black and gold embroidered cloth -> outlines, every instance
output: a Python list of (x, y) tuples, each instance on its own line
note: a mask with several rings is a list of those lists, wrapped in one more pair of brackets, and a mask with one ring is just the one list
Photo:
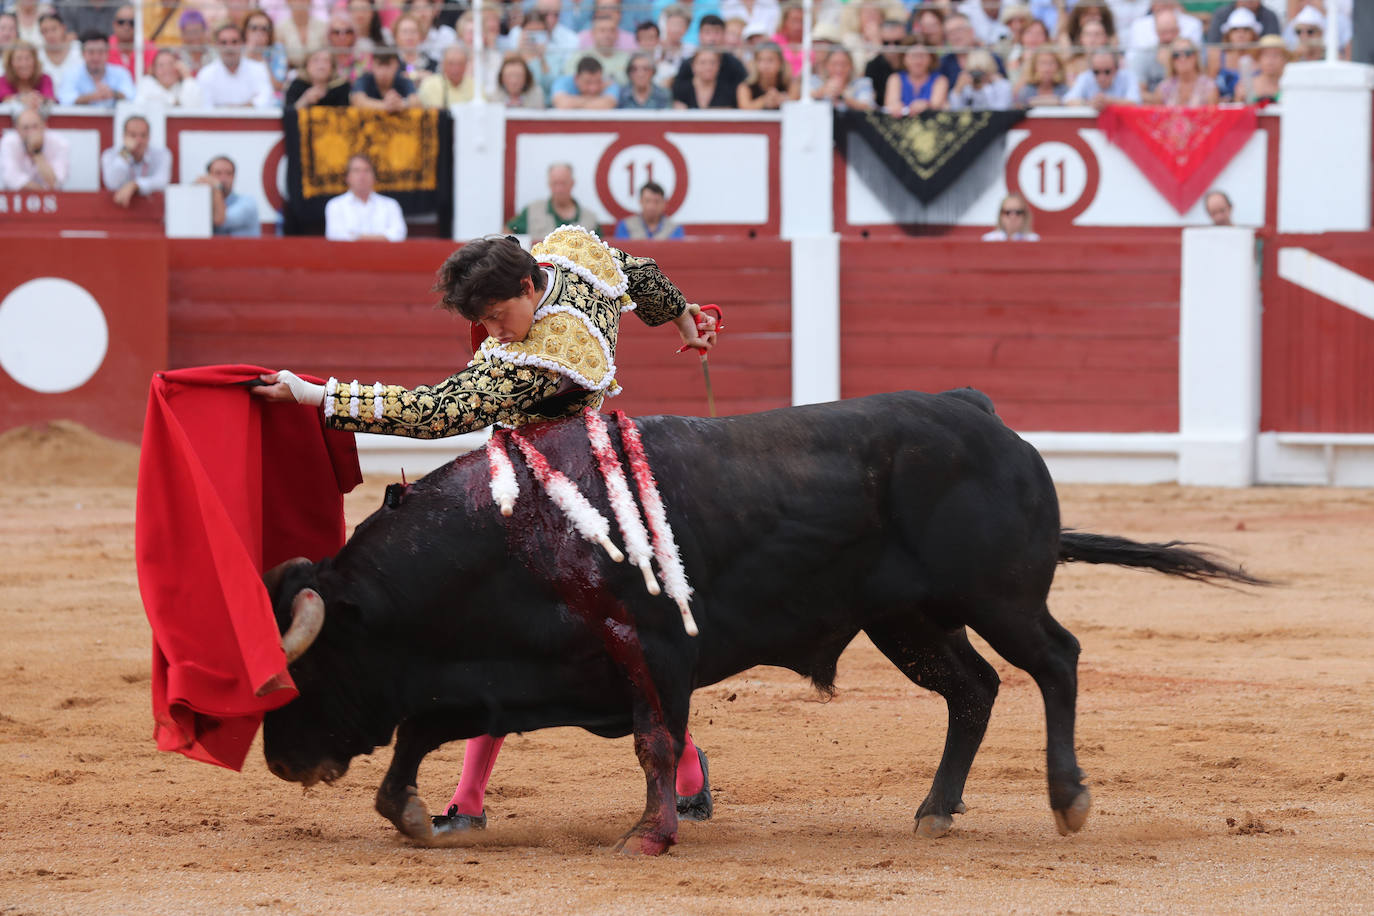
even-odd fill
[(329, 199), (345, 192), (348, 157), (358, 153), (367, 154), (377, 170), (376, 192), (397, 199), (407, 217), (436, 214), (440, 238), (451, 235), (453, 185), (453, 119), (447, 111), (414, 109), (393, 113), (345, 107), (313, 106), (300, 110), (286, 109), (282, 119), (287, 161), (287, 191), (283, 226), (287, 234), (323, 233), (324, 207)]
[(910, 117), (894, 117), (881, 113), (844, 110), (835, 112), (835, 137), (838, 150), (846, 156), (849, 137), (856, 134), (867, 143), (893, 176), (923, 204), (929, 204), (954, 183), (985, 149), (1025, 116), (1022, 110), (1000, 111), (924, 112)]

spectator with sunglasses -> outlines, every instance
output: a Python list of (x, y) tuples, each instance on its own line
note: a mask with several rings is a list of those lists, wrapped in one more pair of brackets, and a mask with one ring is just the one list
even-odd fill
[(245, 42), (244, 54), (246, 59), (262, 63), (267, 69), (274, 91), (279, 94), (288, 84), (287, 79), (289, 69), (287, 53), (283, 45), (276, 41), (274, 24), (269, 16), (261, 10), (252, 10), (243, 17), (243, 30)]
[(1170, 60), (1167, 77), (1158, 87), (1159, 103), (1168, 106), (1196, 107), (1216, 104), (1218, 100), (1218, 88), (1214, 81), (1210, 80), (1200, 70), (1198, 48), (1187, 39), (1179, 38), (1172, 44), (1170, 51)]
[(1225, 32), (1237, 22), (1231, 18), (1237, 10), (1246, 10), (1257, 20), (1259, 27), (1259, 35), (1279, 34), (1282, 25), (1276, 14), (1259, 0), (1236, 0), (1212, 12), (1210, 22), (1206, 32), (1206, 41), (1210, 44), (1219, 44), (1227, 40)]
[(1110, 104), (1139, 104), (1141, 100), (1138, 86), (1132, 75), (1121, 69), (1117, 54), (1110, 51), (1097, 51), (1090, 57), (1088, 70), (1080, 74), (1063, 99), (1066, 105), (1091, 107), (1098, 111)]
[(1003, 198), (1000, 205), (996, 228), (982, 235), (982, 241), (1039, 241), (1040, 237), (1033, 230), (1033, 218), (1027, 202), (1023, 196), (1015, 192)]
[[(1296, 58), (1302, 60), (1323, 60), (1325, 56), (1325, 34), (1327, 23), (1327, 17), (1322, 3), (1310, 3), (1304, 5), (1288, 24), (1284, 32), (1284, 37), (1289, 47), (1296, 52)], [(1337, 3), (1337, 39), (1342, 58), (1346, 56), (1352, 35), (1352, 17), (1349, 8), (1341, 9), (1342, 4)]]
[[(117, 8), (113, 21), (113, 34), (110, 40), (109, 62), (114, 65), (123, 67), (132, 73), (135, 69), (135, 16), (133, 7), (126, 4)], [(157, 49), (153, 43), (147, 42), (144, 47), (142, 73), (150, 72)]]
[(350, 17), (346, 13), (336, 12), (330, 17), (326, 45), (334, 57), (336, 70), (339, 77), (345, 79), (351, 84), (367, 72), (371, 65), (371, 51), (364, 53), (357, 48), (358, 39), (356, 30)]

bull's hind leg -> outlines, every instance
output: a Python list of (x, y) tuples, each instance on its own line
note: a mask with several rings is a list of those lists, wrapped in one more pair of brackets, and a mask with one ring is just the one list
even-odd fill
[(942, 695), (948, 706), (948, 727), (944, 751), (930, 790), (916, 813), (916, 833), (926, 837), (941, 837), (953, 827), (953, 814), (965, 812), (962, 794), (969, 771), (985, 732), (1000, 683), (997, 673), (970, 644), (963, 628), (948, 633), (918, 620), (902, 619), (864, 629), (877, 648), (916, 684)]
[(376, 800), (376, 810), (393, 823), (401, 833), (417, 843), (427, 846), (445, 846), (465, 831), (435, 830), (424, 802), (419, 798), (416, 785), (419, 766), (426, 755), (443, 744), (463, 735), (452, 716), (439, 713), (427, 713), (405, 720), (398, 726), (391, 765), (378, 789)]
[(1079, 646), (1078, 640), (1051, 616), (1046, 606), (1042, 604), (1032, 611), (1002, 607), (980, 614), (972, 626), (1004, 659), (1030, 674), (1041, 691), (1046, 711), (1048, 784), (1050, 801), (1059, 832), (1065, 835), (1079, 831), (1086, 821), (1091, 807), (1091, 795), (1081, 782), (1086, 776), (1077, 764), (1074, 742)]

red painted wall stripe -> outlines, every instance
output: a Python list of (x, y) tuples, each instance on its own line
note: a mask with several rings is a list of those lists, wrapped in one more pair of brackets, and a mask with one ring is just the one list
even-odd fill
[(841, 244), (842, 395), (848, 397), (901, 388), (934, 391), (971, 384), (991, 395), (1008, 424), (1027, 431), (1172, 432), (1178, 429), (1178, 317), (1180, 244), (1177, 232), (1171, 237), (1152, 234), (1141, 238), (1011, 244), (952, 239), (846, 241)]

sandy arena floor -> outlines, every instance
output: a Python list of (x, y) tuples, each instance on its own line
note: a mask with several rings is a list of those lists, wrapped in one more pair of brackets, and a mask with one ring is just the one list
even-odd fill
[[(492, 783), (489, 830), (464, 849), (426, 850), (405, 845), (371, 805), (390, 750), (357, 760), (340, 785), (305, 792), (269, 775), (256, 748), (241, 775), (154, 750), (148, 692), (150, 636), (137, 591), (133, 551), (134, 453), (73, 429), (0, 436), (0, 634), (0, 913), (205, 912), (871, 913), (928, 910), (1014, 912), (1370, 912), (1374, 897), (1374, 491), (1073, 486), (1061, 489), (1065, 524), (1139, 538), (1185, 537), (1215, 544), (1286, 587), (1246, 594), (1112, 568), (1062, 569), (1051, 599), (1053, 612), (1083, 642), (1077, 744), (1096, 806), (1083, 834), (1059, 838), (1045, 800), (1043, 710), (1031, 680), (978, 644), (1004, 678), (999, 702), (964, 796), (970, 808), (947, 838), (927, 842), (913, 835), (913, 815), (937, 764), (945, 727), (944, 702), (907, 682), (861, 637), (841, 660), (838, 697), (824, 703), (791, 672), (762, 668), (698, 692), (691, 731), (710, 754), (717, 808), (713, 822), (683, 825), (677, 848), (656, 861), (607, 852), (643, 808), (643, 781), (630, 745), (565, 728), (510, 738)], [(446, 801), (461, 763), (461, 745), (432, 754), (421, 772), (421, 792), (435, 811)], [(369, 484), (348, 499), (349, 519), (358, 521), (380, 502), (380, 484)]]

